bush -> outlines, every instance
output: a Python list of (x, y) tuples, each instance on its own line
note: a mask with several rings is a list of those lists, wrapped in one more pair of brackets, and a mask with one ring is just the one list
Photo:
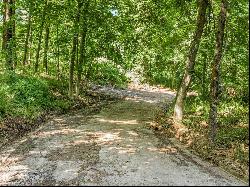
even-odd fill
[[(64, 96), (67, 94), (67, 90), (62, 82), (52, 79), (47, 79), (35, 77), (20, 75), (10, 72), (9, 73), (1, 74), (0, 79), (1, 84), (0, 87), (0, 118), (11, 117), (22, 117), (28, 119), (33, 119), (39, 116), (46, 111), (57, 110), (62, 112), (68, 110), (72, 104), (72, 101), (68, 100), (67, 96)], [(57, 95), (53, 94), (56, 92), (60, 94)]]
[(113, 86), (122, 86), (126, 85), (127, 81), (128, 81), (125, 75), (122, 74), (116, 66), (111, 63), (95, 63), (91, 69), (89, 69), (89, 79), (102, 85), (109, 84)]

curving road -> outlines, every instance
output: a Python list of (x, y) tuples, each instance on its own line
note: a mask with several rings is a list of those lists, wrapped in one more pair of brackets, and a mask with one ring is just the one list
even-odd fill
[(105, 88), (97, 87), (95, 91), (102, 92), (109, 92), (115, 95), (126, 96), (125, 100), (117, 102), (107, 106), (97, 113), (91, 114), (86, 114), (83, 110), (70, 114), (57, 117), (45, 124), (36, 131), (31, 133), (20, 141), (15, 142), (0, 153), (0, 185), (113, 185), (166, 185), (170, 186), (183, 185), (205, 186), (210, 185), (220, 186), (239, 185), (247, 185), (221, 170), (207, 163), (203, 162), (194, 156), (180, 152), (178, 148), (166, 138), (164, 141), (148, 128), (148, 124), (152, 122), (155, 110), (164, 98), (172, 99), (174, 95), (167, 90), (160, 89), (140, 90), (115, 90), (111, 88)]

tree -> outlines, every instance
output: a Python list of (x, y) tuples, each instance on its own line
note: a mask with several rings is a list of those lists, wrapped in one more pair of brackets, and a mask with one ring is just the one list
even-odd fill
[(48, 4), (48, 0), (45, 0), (44, 5), (44, 7), (42, 15), (40, 29), (39, 34), (38, 45), (36, 53), (35, 68), (35, 74), (38, 70), (39, 64), (40, 51), (41, 49), (42, 35), (43, 31), (45, 22), (46, 20), (46, 16)]
[(48, 56), (49, 42), (50, 29), (50, 25), (48, 22), (46, 26), (45, 39), (44, 54), (43, 65), (45, 69), (46, 74), (48, 74), (48, 59), (47, 54)]
[(31, 28), (32, 30), (31, 26), (32, 22), (30, 12), (29, 14), (28, 21), (27, 32), (26, 37), (24, 50), (23, 65), (26, 65), (27, 63), (28, 54), (29, 48), (29, 44), (31, 36)]
[(78, 96), (80, 92), (80, 84), (82, 72), (84, 62), (86, 53), (85, 46), (86, 39), (88, 26), (87, 19), (90, 0), (85, 3), (84, 11), (82, 13), (83, 16), (81, 22), (81, 29), (80, 33), (81, 39), (80, 44), (80, 48), (79, 53), (80, 51), (80, 56), (77, 65), (77, 74), (76, 91), (76, 96)]
[(223, 46), (225, 31), (226, 22), (227, 14), (227, 0), (222, 0), (221, 3), (221, 9), (220, 14), (218, 20), (217, 30), (216, 37), (216, 44), (214, 58), (212, 66), (211, 84), (210, 93), (210, 98), (211, 96), (210, 102), (209, 123), (210, 129), (211, 127), (210, 136), (211, 140), (214, 142), (216, 134), (217, 122), (217, 108), (219, 100), (220, 90), (220, 63), (222, 59), (223, 50)]
[(199, 3), (199, 7), (197, 19), (196, 30), (191, 43), (188, 55), (186, 68), (179, 88), (177, 93), (174, 110), (174, 118), (175, 122), (181, 122), (183, 117), (184, 100), (185, 100), (189, 86), (190, 86), (192, 75), (194, 68), (196, 57), (199, 47), (200, 42), (203, 32), (204, 27), (206, 23), (206, 12), (208, 5), (208, 0), (199, 0), (198, 3)]
[(77, 11), (75, 16), (74, 25), (74, 30), (73, 41), (71, 54), (71, 58), (69, 70), (69, 92), (68, 94), (71, 99), (73, 96), (73, 88), (74, 74), (74, 70), (75, 62), (77, 51), (79, 32), (79, 25), (80, 15), (81, 9), (83, 5), (83, 2), (80, 0), (78, 0), (78, 6)]
[(15, 57), (15, 0), (4, 0), (3, 3), (4, 8), (3, 9), (3, 30), (2, 49), (3, 51), (5, 56), (6, 64), (7, 69), (12, 70), (14, 70), (15, 61), (14, 63)]

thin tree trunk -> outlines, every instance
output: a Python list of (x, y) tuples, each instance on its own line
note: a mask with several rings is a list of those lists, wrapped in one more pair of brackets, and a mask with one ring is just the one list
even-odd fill
[(194, 68), (196, 56), (198, 51), (200, 42), (206, 22), (206, 10), (208, 6), (208, 0), (199, 0), (199, 7), (197, 19), (197, 24), (196, 29), (190, 48), (188, 55), (187, 63), (183, 78), (177, 93), (175, 105), (174, 110), (174, 121), (177, 122), (181, 122), (183, 118), (183, 115), (184, 101), (186, 97), (188, 88), (189, 88), (191, 81), (192, 72), (194, 71)]
[(49, 23), (46, 27), (45, 39), (44, 54), (43, 64), (45, 69), (46, 74), (48, 74), (48, 58), (47, 58), (49, 46), (49, 37), (50, 31), (50, 27)]
[(69, 73), (69, 97), (72, 98), (73, 98), (73, 87), (74, 71), (74, 65), (76, 56), (77, 44), (78, 37), (78, 33), (75, 33), (74, 36), (73, 40), (73, 44), (71, 56), (70, 68)]
[(29, 13), (28, 24), (26, 38), (25, 42), (24, 55), (23, 61), (23, 65), (24, 67), (27, 63), (27, 59), (29, 47), (29, 43), (31, 30), (31, 16)]
[(11, 41), (12, 45), (11, 47), (12, 47), (10, 54), (11, 53), (12, 55), (13, 63), (14, 69), (15, 69), (17, 65), (17, 61), (16, 46), (16, 28), (15, 13), (15, 4), (13, 4), (13, 12), (12, 17), (14, 17), (14, 19), (12, 21), (13, 32), (12, 43)]
[[(33, 36), (33, 32), (31, 28), (30, 35), (30, 40), (28, 50), (28, 63), (30, 66), (31, 62), (32, 52)], [(32, 25), (31, 26), (32, 28)]]
[(60, 77), (60, 53), (59, 38), (59, 24), (57, 24), (57, 77), (58, 81)]
[(9, 0), (3, 0), (3, 8), (2, 6), (3, 12), (3, 29), (2, 33), (3, 31), (2, 36), (2, 51), (4, 51), (5, 52), (7, 44), (8, 38), (8, 22), (10, 21), (9, 10), (10, 12), (9, 8), (10, 4), (9, 6)]
[(80, 12), (81, 8), (83, 4), (81, 4), (83, 3), (78, 1), (78, 13), (77, 11), (74, 27), (75, 31), (73, 39), (73, 45), (72, 47), (71, 58), (69, 72), (69, 92), (68, 94), (70, 98), (73, 98), (73, 88), (74, 72), (75, 61), (76, 59), (77, 47), (79, 32), (79, 28)]
[(83, 65), (85, 60), (85, 56), (86, 50), (85, 52), (86, 47), (85, 47), (87, 32), (87, 15), (90, 1), (87, 1), (85, 5), (84, 11), (83, 14), (84, 16), (82, 20), (82, 28), (80, 32), (81, 37), (80, 48), (80, 55), (79, 60), (77, 66), (77, 74), (76, 91), (76, 96), (79, 96), (80, 91), (80, 87), (81, 77), (83, 69)]
[(216, 36), (216, 44), (214, 60), (212, 67), (212, 73), (211, 78), (212, 82), (211, 83), (210, 94), (211, 98), (210, 103), (209, 123), (210, 129), (211, 127), (210, 136), (212, 142), (214, 142), (216, 134), (217, 124), (217, 108), (219, 101), (219, 95), (220, 91), (219, 89), (220, 69), (220, 63), (222, 59), (223, 47), (224, 35), (226, 22), (227, 12), (227, 0), (222, 0), (221, 5), (221, 9), (218, 22), (218, 26)]
[(41, 47), (42, 37), (43, 30), (45, 21), (46, 14), (47, 10), (48, 0), (45, 0), (45, 2), (42, 18), (42, 22), (41, 22), (39, 34), (38, 39), (38, 45), (36, 54), (35, 67), (35, 74), (38, 71), (39, 61)]
[(14, 65), (15, 67), (14, 60), (14, 52), (15, 48), (14, 44), (15, 32), (15, 17), (14, 19), (15, 11), (15, 0), (4, 0), (3, 3), (3, 32), (2, 47), (2, 51), (3, 51), (5, 56), (6, 64), (7, 69), (12, 70), (14, 70)]
[(207, 54), (204, 54), (204, 58), (203, 58), (204, 60), (202, 72), (202, 98), (205, 99), (207, 95), (207, 91), (206, 91), (207, 89), (205, 85), (206, 85), (206, 81), (207, 69), (207, 58), (208, 58)]
[(80, 54), (77, 70), (77, 76), (76, 91), (76, 96), (78, 96), (80, 92), (80, 86), (81, 78), (83, 67), (83, 66), (85, 59), (85, 46), (87, 31), (87, 29), (85, 29), (81, 31), (81, 37), (80, 50)]

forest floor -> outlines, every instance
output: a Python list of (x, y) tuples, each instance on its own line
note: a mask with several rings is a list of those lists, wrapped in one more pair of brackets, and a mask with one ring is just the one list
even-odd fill
[(124, 89), (114, 89), (111, 87), (100, 87), (96, 86), (91, 91), (95, 93), (108, 93), (114, 97), (122, 99), (111, 102), (99, 110), (92, 110), (82, 109), (62, 115), (54, 117), (42, 125), (36, 130), (31, 132), (20, 140), (17, 140), (0, 152), (0, 185), (117, 185), (214, 185), (218, 186), (235, 185), (247, 185), (224, 171), (201, 160), (184, 149), (171, 138), (163, 136), (150, 128), (153, 122), (155, 113), (161, 107), (165, 99), (172, 100), (175, 94), (169, 90), (152, 87), (144, 87)]

